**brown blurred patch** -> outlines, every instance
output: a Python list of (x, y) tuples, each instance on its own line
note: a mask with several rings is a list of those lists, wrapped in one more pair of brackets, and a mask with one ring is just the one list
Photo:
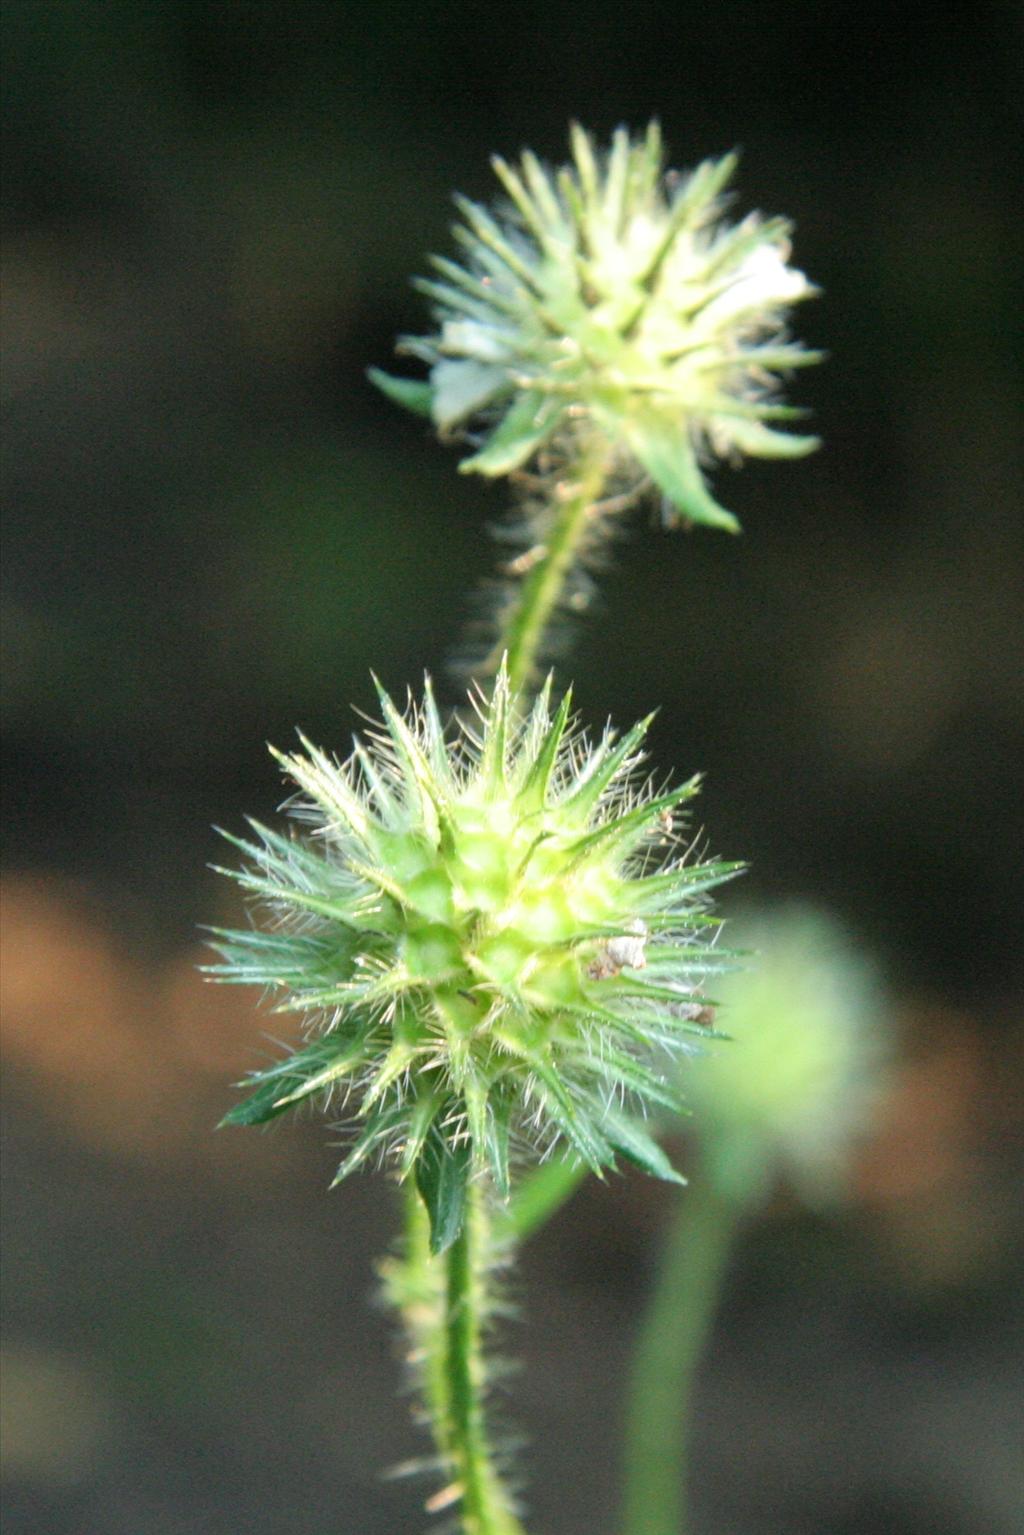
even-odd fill
[(1006, 1249), (1017, 1215), (1010, 1191), (1014, 1170), (1002, 1163), (1001, 1151), (1019, 1137), (1024, 1110), (1021, 1103), (1019, 1058), (1007, 1062), (1004, 1043), (999, 1060), (974, 1016), (935, 1001), (917, 1000), (901, 1008), (901, 1036), (906, 1041), (904, 1058), (893, 1069), (891, 1086), (879, 1110), (875, 1131), (858, 1159), (855, 1193), (877, 1220), (894, 1262), (909, 1282), (932, 1287), (960, 1283), (983, 1271)]
[(26, 1086), (43, 1111), (59, 1118), (88, 1144), (143, 1158), (196, 1160), (228, 1169), (261, 1153), (268, 1164), (281, 1154), (281, 1141), (257, 1136), (212, 1135), (212, 1128), (234, 1101), (229, 1084), (268, 1057), (272, 1048), (262, 1040), (270, 1021), (260, 1018), (252, 990), (210, 986), (196, 970), (206, 955), (198, 945), (152, 975), (123, 953), (105, 925), (91, 913), (88, 891), (49, 879), (19, 876), (5, 879), (0, 890), (0, 956), (4, 1016), (3, 1051), (10, 1082)]
[(980, 1045), (969, 1018), (950, 1009), (922, 1005), (906, 1010), (911, 1054), (896, 1069), (891, 1087), (879, 1113), (876, 1133), (860, 1159), (858, 1185), (861, 1196), (874, 1205), (893, 1206), (922, 1195), (938, 1186), (963, 1182), (968, 1176), (976, 1139), (975, 1124), (982, 1069)]
[(0, 1420), (4, 1478), (36, 1480), (74, 1485), (85, 1477), (118, 1434), (116, 1403), (101, 1379), (85, 1360), (68, 1351), (16, 1343), (3, 1345), (0, 1378)]
[(875, 600), (874, 610), (852, 614), (835, 659), (820, 672), (820, 694), (831, 747), (848, 772), (892, 773), (915, 761), (932, 746), (960, 705), (964, 686), (964, 665), (941, 626), (908, 617), (906, 598), (885, 594)]

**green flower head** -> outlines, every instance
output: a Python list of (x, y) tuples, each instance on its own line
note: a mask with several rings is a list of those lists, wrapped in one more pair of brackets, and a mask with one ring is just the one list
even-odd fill
[(585, 131), (572, 128), (573, 164), (551, 173), (528, 151), (516, 170), (497, 157), (492, 163), (507, 197), (495, 211), (457, 198), (463, 222), (454, 229), (463, 261), (432, 258), (438, 276), (417, 284), (433, 302), (435, 333), (401, 340), (399, 350), (427, 363), (430, 379), (421, 383), (372, 371), (371, 377), (392, 399), (431, 416), (441, 433), (473, 432), (477, 448), (459, 467), (495, 477), (522, 467), (546, 446), (571, 462), (582, 445), (603, 437), (623, 478), (654, 485), (668, 508), (689, 521), (736, 529), (736, 520), (715, 502), (705, 484), (701, 466), (716, 458), (802, 456), (817, 446), (817, 438), (780, 431), (775, 424), (803, 414), (775, 399), (777, 378), (820, 357), (787, 337), (784, 321), (790, 306), (816, 292), (801, 272), (788, 265), (790, 225), (754, 214), (733, 225), (722, 218), (722, 194), (735, 169), (736, 155), (705, 162), (688, 176), (665, 171), (660, 130), (653, 122), (641, 141), (618, 129), (607, 155), (599, 156)]
[(298, 825), (293, 835), (254, 824), (253, 840), (235, 840), (250, 863), (234, 876), (263, 908), (264, 924), (215, 934), (223, 963), (209, 968), (221, 980), (262, 985), (278, 995), (278, 1010), (302, 1015), (309, 1037), (295, 1052), (250, 1078), (251, 1095), (227, 1116), (231, 1124), (259, 1124), (313, 1097), (337, 1108), (352, 1137), (338, 1180), (369, 1159), (391, 1161), (402, 1177), (413, 1175), (430, 1209), (436, 1246), (446, 1245), (459, 1230), (466, 1179), (487, 1175), (502, 1196), (508, 1193), (510, 1150), (528, 1145), (541, 1156), (559, 1143), (598, 1172), (624, 1157), (663, 1177), (677, 1176), (636, 1117), (649, 1106), (678, 1106), (670, 1068), (691, 1035), (703, 1035), (700, 986), (725, 960), (712, 943), (718, 926), (707, 910), (707, 892), (739, 866), (688, 860), (675, 830), (677, 811), (697, 793), (697, 779), (664, 793), (637, 776), (648, 721), (591, 745), (571, 721), (569, 697), (553, 709), (550, 680), (528, 713), (513, 696), (502, 670), (488, 703), (478, 696), (473, 721), (445, 733), (428, 684), (422, 702), (403, 715), (381, 691), (383, 722), (342, 765), (312, 747), (278, 759), (300, 793), (291, 806)]
[(748, 967), (724, 978), (718, 990), (731, 1040), (704, 1059), (690, 1086), (695, 1121), (717, 1177), (742, 1199), (759, 1197), (780, 1173), (808, 1203), (824, 1202), (841, 1191), (858, 1138), (869, 1124), (883, 1084), (888, 1047), (883, 1001), (873, 967), (834, 920), (812, 909), (785, 906), (755, 921), (738, 924), (744, 942), (756, 955)]

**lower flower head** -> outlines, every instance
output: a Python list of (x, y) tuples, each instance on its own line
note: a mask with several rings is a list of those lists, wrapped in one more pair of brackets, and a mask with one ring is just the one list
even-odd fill
[(382, 723), (341, 765), (310, 745), (278, 760), (300, 792), (290, 807), (298, 825), (290, 835), (253, 823), (253, 839), (236, 841), (250, 863), (234, 876), (257, 900), (267, 921), (248, 930), (216, 932), (218, 979), (263, 985), (278, 995), (278, 1010), (302, 1015), (309, 1038), (294, 1053), (250, 1078), (253, 1094), (227, 1116), (234, 1124), (259, 1124), (312, 1097), (338, 1103), (355, 1135), (337, 1178), (382, 1155), (415, 1178), (428, 1201), (440, 1246), (457, 1231), (465, 1179), (486, 1171), (501, 1194), (508, 1192), (510, 1148), (528, 1141), (542, 1154), (560, 1142), (598, 1172), (624, 1156), (660, 1176), (675, 1177), (667, 1160), (636, 1119), (635, 1110), (679, 1103), (664, 1066), (701, 1033), (701, 984), (724, 961), (710, 940), (718, 927), (707, 911), (707, 892), (739, 866), (688, 861), (674, 829), (677, 811), (698, 791), (697, 779), (662, 794), (637, 776), (648, 719), (619, 737), (609, 729), (593, 746), (571, 722), (569, 697), (553, 709), (550, 682), (528, 713), (512, 695), (502, 670), (489, 701), (476, 699), (474, 720), (446, 734), (427, 684), (422, 702), (403, 715), (381, 690)]

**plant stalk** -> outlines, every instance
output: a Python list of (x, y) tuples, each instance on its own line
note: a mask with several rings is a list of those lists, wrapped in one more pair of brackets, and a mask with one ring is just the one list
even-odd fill
[(636, 1344), (627, 1407), (625, 1443), (623, 1535), (687, 1535), (690, 1528), (686, 1495), (696, 1372), (711, 1332), (726, 1267), (743, 1207), (718, 1192), (708, 1169), (679, 1199)]
[(580, 456), (571, 480), (559, 481), (551, 525), (544, 542), (537, 546), (539, 556), (523, 578), (502, 621), (497, 640), (486, 667), (493, 672), (505, 652), (510, 685), (513, 692), (527, 691), (532, 687), (545, 636), (562, 599), (566, 581), (580, 555), (596, 505), (600, 502), (609, 472), (608, 449), (603, 445)]
[(486, 1311), (488, 1272), (488, 1216), (480, 1190), (471, 1187), (465, 1222), (461, 1233), (446, 1254), (445, 1371), (449, 1416), (448, 1447), (460, 1492), (464, 1535), (523, 1535), (522, 1527), (512, 1512), (507, 1493), (495, 1468), (487, 1433), (484, 1406), (485, 1369), (482, 1350), (482, 1330)]
[(484, 1407), (486, 1375), (482, 1344), (490, 1278), (489, 1214), (484, 1190), (470, 1186), (464, 1230), (444, 1255), (432, 1256), (429, 1246), (429, 1222), (419, 1194), (410, 1186), (406, 1202), (406, 1236), (404, 1261), (390, 1270), (390, 1293), (403, 1312), (424, 1404), (437, 1449), (450, 1481), (427, 1502), (431, 1512), (459, 1503), (463, 1535), (525, 1535), (493, 1460)]

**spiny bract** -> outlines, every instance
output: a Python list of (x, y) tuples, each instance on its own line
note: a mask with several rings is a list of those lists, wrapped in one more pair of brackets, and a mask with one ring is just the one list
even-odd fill
[(438, 277), (417, 284), (433, 300), (436, 335), (402, 339), (398, 349), (427, 363), (430, 380), (423, 383), (370, 370), (373, 381), (400, 404), (430, 415), (443, 434), (476, 423), (486, 438), (460, 468), (494, 476), (516, 470), (549, 444), (572, 462), (574, 450), (601, 437), (609, 443), (620, 470), (652, 481), (668, 505), (688, 520), (735, 529), (739, 524), (709, 494), (699, 465), (710, 457), (797, 457), (817, 447), (818, 438), (781, 432), (766, 423), (804, 414), (774, 400), (777, 377), (821, 357), (788, 338), (783, 321), (790, 306), (816, 292), (802, 272), (788, 266), (790, 223), (752, 213), (734, 226), (722, 220), (722, 192), (736, 168), (735, 154), (704, 162), (687, 176), (665, 171), (660, 129), (654, 122), (640, 141), (619, 128), (603, 158), (582, 128), (572, 128), (573, 164), (549, 173), (530, 151), (523, 154), (518, 171), (498, 157), (492, 163), (508, 199), (493, 212), (462, 197), (456, 200), (464, 221), (453, 230), (465, 264), (433, 257)]
[(698, 791), (696, 778), (665, 794), (635, 780), (648, 719), (618, 738), (610, 729), (594, 747), (572, 726), (569, 696), (552, 710), (551, 679), (529, 712), (519, 706), (502, 668), (489, 701), (476, 697), (474, 719), (447, 738), (427, 682), (423, 703), (404, 716), (381, 689), (383, 722), (342, 766), (303, 740), (304, 753), (276, 756), (301, 793), (291, 807), (309, 833), (289, 836), (252, 822), (256, 839), (236, 842), (251, 864), (233, 876), (262, 903), (270, 919), (265, 930), (216, 931), (218, 979), (263, 985), (283, 995), (278, 1010), (305, 1015), (309, 1042), (249, 1080), (256, 1091), (227, 1116), (234, 1125), (260, 1123), (317, 1094), (342, 1100), (356, 1135), (337, 1177), (382, 1154), (415, 1179), (431, 1212), (435, 1246), (444, 1247), (460, 1230), (466, 1178), (487, 1173), (503, 1197), (509, 1189), (509, 1146), (531, 1141), (541, 1154), (560, 1142), (597, 1171), (625, 1156), (658, 1176), (675, 1177), (669, 1162), (631, 1112), (652, 1105), (679, 1106), (675, 1090), (661, 1071), (689, 1033), (702, 1034), (700, 984), (723, 963), (705, 893), (739, 866), (688, 862), (673, 831), (673, 812)]

